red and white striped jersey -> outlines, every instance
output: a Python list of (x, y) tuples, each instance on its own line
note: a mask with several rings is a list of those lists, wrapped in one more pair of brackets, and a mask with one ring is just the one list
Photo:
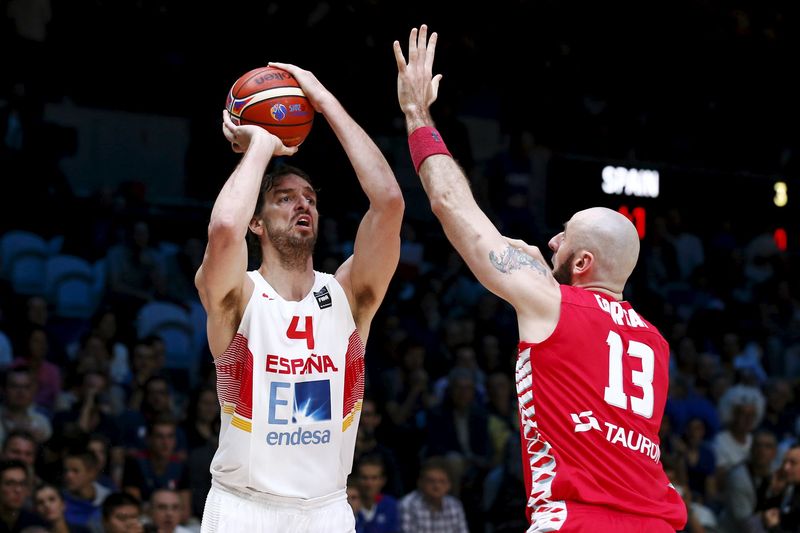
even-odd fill
[(234, 339), (226, 351), (216, 359), (218, 393), (222, 407), (219, 446), (210, 467), (214, 480), (230, 487), (304, 499), (320, 497), (345, 489), (352, 462), (364, 388), (364, 346), (357, 330), (345, 292), (332, 275), (316, 272), (313, 288), (302, 301), (285, 301), (256, 270), (248, 273), (255, 286)]
[(670, 484), (661, 465), (658, 433), (668, 392), (669, 349), (666, 341), (656, 328), (639, 316), (627, 302), (617, 302), (599, 293), (563, 285), (559, 324), (549, 338), (539, 343), (520, 342), (516, 370), (521, 426), (523, 466), (528, 494), (527, 512), (532, 524), (531, 531), (557, 531), (569, 522), (569, 502), (594, 505), (625, 513), (662, 519), (675, 529), (682, 528), (686, 520), (686, 509), (681, 497)]

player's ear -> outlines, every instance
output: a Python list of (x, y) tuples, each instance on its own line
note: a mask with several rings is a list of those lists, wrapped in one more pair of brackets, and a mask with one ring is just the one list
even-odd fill
[(256, 235), (262, 235), (264, 231), (264, 225), (261, 219), (257, 217), (253, 217), (250, 222), (248, 226), (250, 231)]
[(574, 274), (579, 275), (586, 274), (593, 265), (594, 261), (594, 257), (592, 253), (586, 250), (582, 250), (576, 257), (572, 266), (572, 270)]

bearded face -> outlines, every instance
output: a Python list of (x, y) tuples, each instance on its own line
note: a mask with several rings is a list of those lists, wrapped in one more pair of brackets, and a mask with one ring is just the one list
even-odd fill
[(573, 278), (572, 267), (572, 263), (575, 255), (572, 251), (565, 260), (560, 263), (553, 271), (553, 276), (559, 284), (568, 285), (572, 285)]
[(294, 218), (288, 226), (265, 220), (265, 228), (267, 237), (278, 252), (282, 263), (289, 268), (294, 267), (304, 267), (308, 259), (313, 252), (317, 237), (317, 228), (312, 225), (307, 231), (298, 231), (297, 227), (298, 221)]

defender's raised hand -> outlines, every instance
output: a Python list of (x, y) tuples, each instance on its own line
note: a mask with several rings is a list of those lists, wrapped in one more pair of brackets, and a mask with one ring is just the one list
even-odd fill
[(423, 24), (419, 29), (413, 28), (410, 33), (409, 39), (408, 60), (407, 64), (398, 40), (392, 43), (398, 70), (398, 79), (397, 83), (399, 104), (407, 119), (407, 125), (410, 129), (430, 124), (429, 107), (437, 98), (439, 84), (442, 78), (441, 73), (433, 77), (432, 70), (438, 33), (433, 32), (428, 39), (428, 26)]

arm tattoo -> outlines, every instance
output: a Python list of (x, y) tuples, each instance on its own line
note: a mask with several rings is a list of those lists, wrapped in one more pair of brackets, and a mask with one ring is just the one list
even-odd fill
[(515, 248), (509, 245), (498, 258), (494, 251), (490, 251), (489, 258), (494, 267), (502, 273), (509, 273), (515, 270), (527, 267), (534, 269), (542, 275), (546, 274), (547, 270), (540, 261), (523, 252), (521, 249)]

